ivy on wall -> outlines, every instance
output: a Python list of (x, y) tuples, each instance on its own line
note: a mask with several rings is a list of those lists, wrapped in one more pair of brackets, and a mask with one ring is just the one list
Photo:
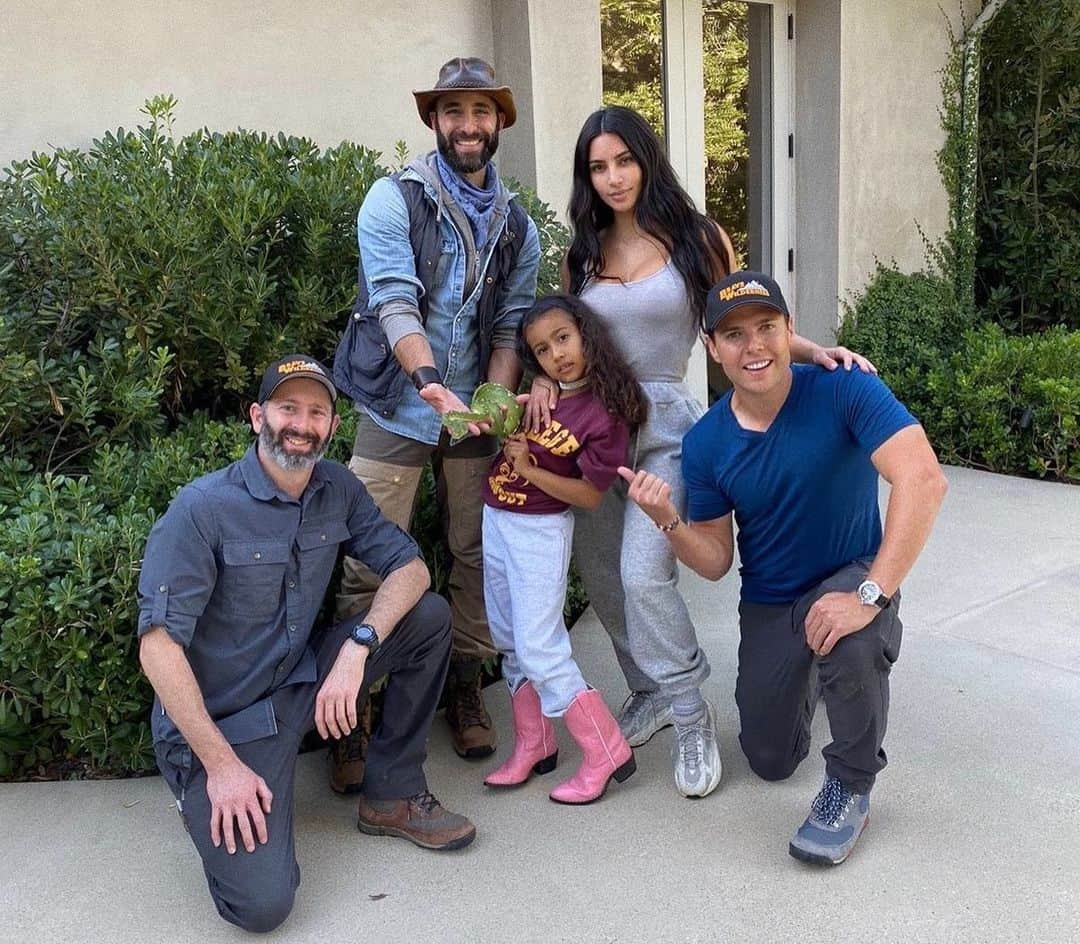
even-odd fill
[(978, 178), (974, 210), (977, 240), (974, 287), (976, 299), (989, 317), (1011, 332), (1028, 333), (1059, 324), (1080, 330), (1080, 74), (1080, 4), (1075, 0), (1012, 1), (1004, 6), (982, 36), (980, 68)]

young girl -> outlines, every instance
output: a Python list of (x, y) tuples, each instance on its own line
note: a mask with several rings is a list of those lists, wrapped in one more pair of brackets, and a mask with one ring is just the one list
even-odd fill
[(572, 656), (568, 633), (562, 616), (574, 523), (573, 508), (595, 509), (626, 459), (630, 430), (645, 419), (645, 400), (627, 364), (611, 344), (603, 324), (584, 302), (570, 295), (553, 295), (539, 301), (522, 317), (518, 347), (523, 361), (556, 384), (562, 394), (544, 429), (512, 436), (493, 462), (484, 488), (483, 537), (485, 600), (492, 638), (503, 657), (503, 673), (510, 689), (515, 743), (511, 756), (484, 780), (488, 786), (503, 787), (524, 783), (532, 773), (547, 773), (555, 767), (558, 752), (551, 718), (565, 717), (566, 727), (583, 752), (582, 764), (572, 778), (556, 787), (549, 796), (558, 803), (589, 803), (602, 796), (612, 776), (621, 783), (637, 769), (632, 751), (599, 693), (588, 686)]

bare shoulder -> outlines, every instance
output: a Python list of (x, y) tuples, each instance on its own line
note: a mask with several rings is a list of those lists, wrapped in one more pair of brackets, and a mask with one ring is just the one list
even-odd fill
[(722, 260), (727, 271), (730, 272), (736, 271), (739, 267), (734, 248), (729, 236), (722, 226), (717, 222), (707, 218), (707, 223), (714, 234), (718, 237), (724, 248), (726, 258)]

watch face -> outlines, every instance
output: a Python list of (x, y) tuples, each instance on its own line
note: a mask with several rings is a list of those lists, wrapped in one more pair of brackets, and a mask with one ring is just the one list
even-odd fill
[(374, 628), (367, 624), (363, 624), (354, 626), (350, 634), (352, 639), (359, 644), (370, 648), (378, 643), (378, 638)]
[(871, 581), (865, 581), (858, 587), (858, 594), (860, 602), (867, 605), (875, 605), (877, 601), (883, 594), (881, 588), (875, 583)]

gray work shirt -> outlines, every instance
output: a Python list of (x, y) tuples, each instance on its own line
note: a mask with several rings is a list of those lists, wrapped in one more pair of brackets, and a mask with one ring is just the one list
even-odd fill
[[(211, 717), (231, 744), (240, 744), (277, 733), (277, 725), (270, 697), (279, 687), (318, 680), (311, 634), (340, 550), (357, 559), (383, 578), (420, 555), (415, 541), (382, 515), (363, 485), (348, 469), (336, 462), (319, 461), (300, 500), (281, 492), (262, 468), (253, 444), (242, 459), (185, 485), (150, 532), (139, 582), (139, 636), (160, 625), (185, 651)], [(155, 698), (151, 727), (154, 741), (183, 742), (182, 736)]]

